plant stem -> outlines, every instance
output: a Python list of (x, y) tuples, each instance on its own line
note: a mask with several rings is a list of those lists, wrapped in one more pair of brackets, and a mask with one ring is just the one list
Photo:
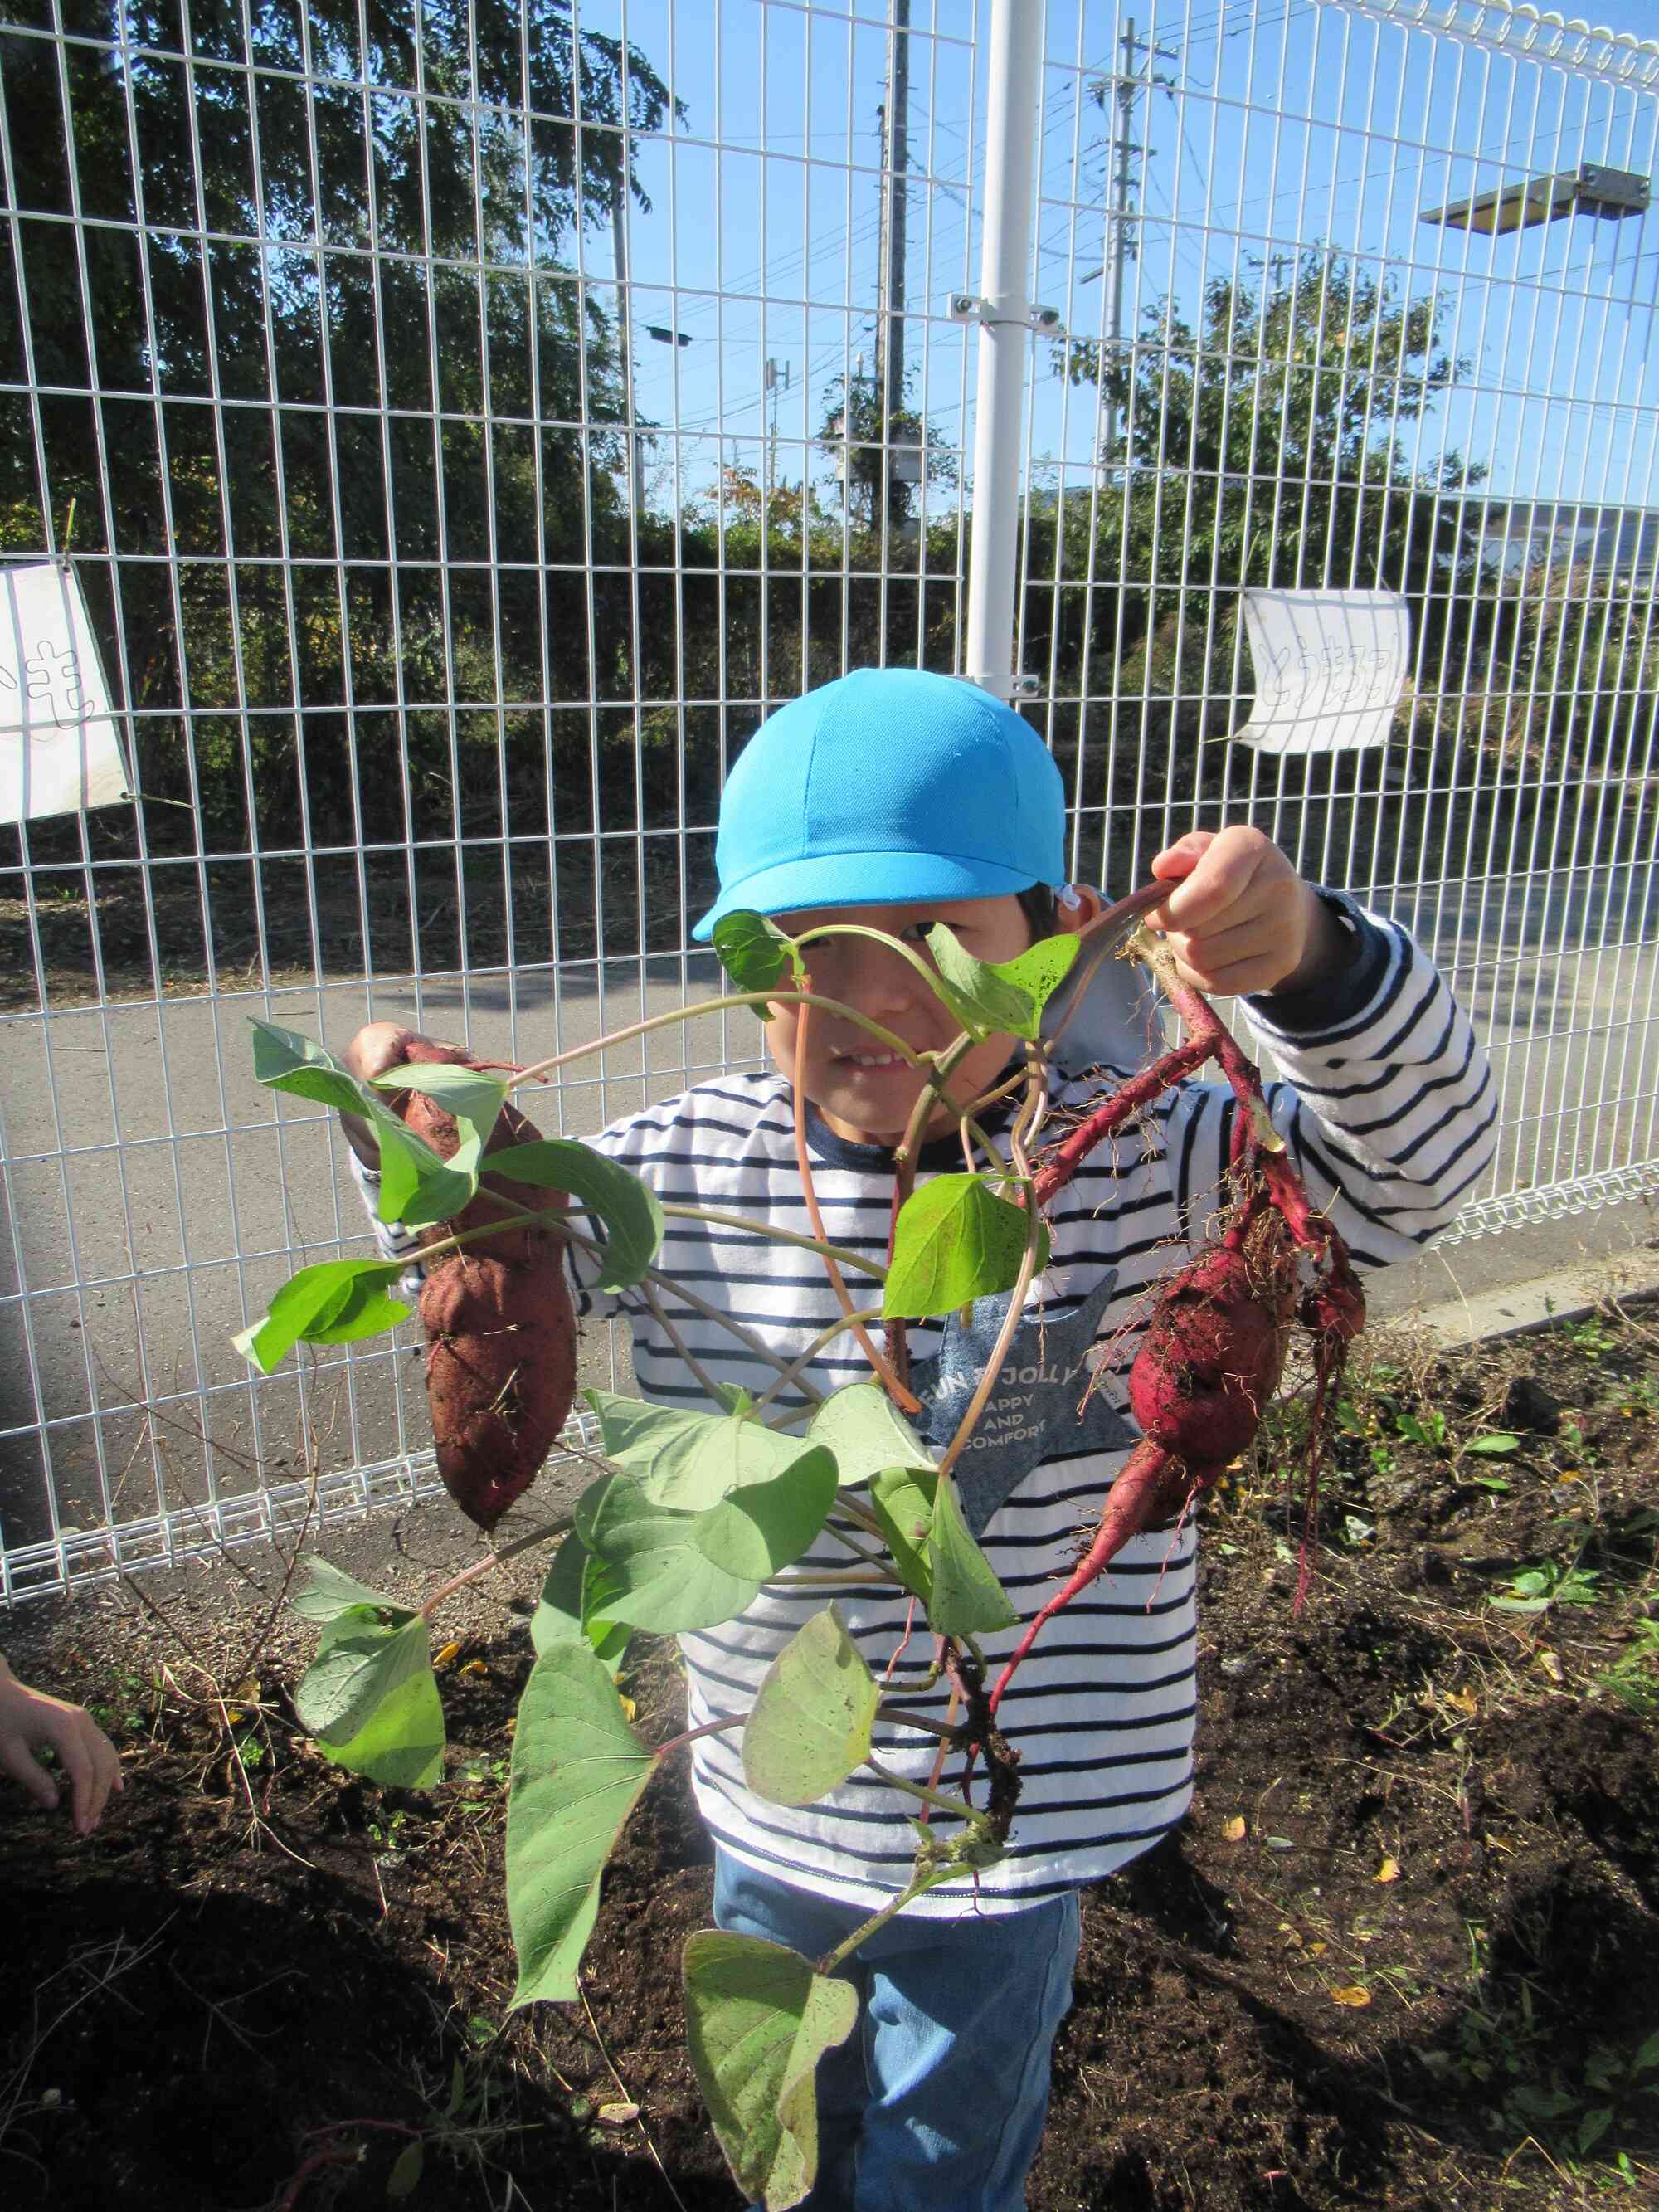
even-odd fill
[(688, 1346), (673, 1322), (670, 1319), (654, 1285), (647, 1282), (641, 1285), (642, 1295), (656, 1322), (684, 1363), (714, 1403), (720, 1403), (719, 1393), (713, 1379)]
[(926, 1064), (915, 1048), (848, 1005), (810, 993), (773, 990), (722, 995), (645, 1019), (527, 1066), (509, 1085), (509, 1088), (543, 1078), (572, 1061), (665, 1026), (744, 1006), (763, 1008), (772, 1006), (817, 1006), (847, 1018), (914, 1066)]
[[(863, 1310), (853, 1316), (843, 1316), (820, 1330), (757, 1402), (753, 1410), (758, 1415), (775, 1401), (781, 1392), (799, 1378), (802, 1370), (837, 1336), (846, 1332), (855, 1320), (867, 1327), (881, 1319), (879, 1307)], [(787, 1426), (799, 1419), (802, 1409), (796, 1409), (782, 1425)]]
[[(947, 1477), (962, 1455), (997, 1382), (1008, 1352), (1023, 1317), (1024, 1297), (1035, 1275), (1044, 1228), (1040, 1210), (1034, 1201), (1028, 1208), (1026, 1246), (998, 1337), (961, 1421), (938, 1468), (940, 1480)], [(1016, 1167), (1022, 1175), (1030, 1175), (1024, 1148), (1024, 1127), (1034, 1120), (1041, 1094), (1041, 1063), (1034, 1061), (1029, 1076), (1027, 1097), (1010, 1142)]]
[(852, 1955), (866, 1941), (894, 1918), (917, 1896), (936, 1884), (916, 1875), (891, 1903), (856, 1929), (841, 1946), (818, 1960), (816, 1970), (821, 1976), (830, 1977), (843, 1960)]
[(915, 1783), (884, 1766), (872, 1756), (864, 1762), (882, 1781), (939, 1811), (963, 1820), (970, 1827), (982, 1833), (990, 1832), (984, 1815), (965, 1802), (924, 1784)]
[(708, 1723), (686, 1731), (656, 1747), (653, 1754), (653, 1759), (660, 1759), (702, 1737), (742, 1726), (748, 1716), (739, 1715)]
[[(836, 1589), (867, 1583), (872, 1578), (871, 1573), (857, 1569), (828, 1569), (797, 1573), (785, 1571), (769, 1579), (769, 1587), (797, 1589), (821, 1588)], [(876, 1562), (876, 1577), (901, 1588), (904, 1587), (895, 1572), (879, 1562)]]
[[(972, 1040), (964, 1033), (939, 1055), (927, 1082), (915, 1103), (900, 1142), (894, 1153), (895, 1180), (889, 1237), (888, 1265), (890, 1269), (899, 1215), (915, 1188), (918, 1154), (937, 1101), (949, 1102), (944, 1087), (963, 1056), (971, 1048)], [(908, 1388), (908, 1328), (904, 1320), (896, 1318), (886, 1324), (885, 1337), (888, 1356)]]
[[(647, 1271), (647, 1280), (661, 1289), (672, 1291), (675, 1297), (705, 1317), (726, 1328), (754, 1356), (786, 1376), (790, 1372), (788, 1363), (738, 1321), (679, 1281), (672, 1279), (654, 1268)], [(824, 1395), (808, 1383), (804, 1376), (794, 1377), (795, 1386), (816, 1406), (824, 1402)]]
[(937, 1736), (948, 1745), (962, 1743), (962, 1733), (958, 1724), (911, 1712), (902, 1705), (884, 1700), (878, 1706), (878, 1717), (900, 1726), (909, 1728)]
[(792, 939), (798, 949), (815, 941), (836, 936), (864, 938), (900, 955), (916, 972), (933, 996), (938, 997), (939, 979), (937, 970), (931, 968), (914, 949), (888, 933), (863, 926), (842, 923), (821, 925)]
[(920, 1413), (921, 1406), (877, 1348), (867, 1329), (854, 1319), (856, 1310), (826, 1236), (814, 1183), (806, 1133), (805, 1112), (806, 1100), (799, 1073), (805, 1059), (810, 1024), (810, 1006), (803, 1003), (796, 1029), (794, 1075), (792, 1082), (795, 1155), (805, 1205), (832, 1288), (858, 1343), (873, 1370), (896, 1403), (907, 1413)]
[[(848, 1549), (857, 1557), (878, 1571), (884, 1578), (891, 1572), (884, 1559), (865, 1550), (843, 1531), (826, 1524), (823, 1533)], [(878, 1529), (874, 1532), (884, 1542), (884, 1533)]]
[[(703, 1316), (724, 1327), (737, 1338), (751, 1354), (787, 1377), (791, 1371), (786, 1360), (728, 1314), (657, 1268), (648, 1268), (641, 1286), (648, 1285), (659, 1291), (667, 1291)], [(562, 1223), (562, 1231), (573, 1243), (596, 1257), (604, 1257), (604, 1249), (596, 1241)], [(823, 1395), (801, 1376), (793, 1376), (795, 1384), (814, 1406), (823, 1402)]]
[(572, 1516), (566, 1515), (489, 1553), (488, 1557), (464, 1569), (441, 1584), (420, 1607), (420, 1618), (428, 1621), (438, 1606), (458, 1590), (511, 1559), (555, 1536), (568, 1533), (573, 1525)]

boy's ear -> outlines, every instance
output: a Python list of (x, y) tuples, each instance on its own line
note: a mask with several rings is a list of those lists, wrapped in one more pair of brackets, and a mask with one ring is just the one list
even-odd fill
[(1056, 899), (1054, 934), (1078, 934), (1104, 910), (1107, 902), (1103, 893), (1085, 885), (1070, 885), (1069, 889), (1076, 903), (1068, 906), (1062, 899)]

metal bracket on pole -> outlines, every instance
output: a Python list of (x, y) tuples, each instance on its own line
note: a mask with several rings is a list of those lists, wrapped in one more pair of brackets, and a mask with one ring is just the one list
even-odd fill
[(968, 679), (998, 697), (1011, 700), (1036, 698), (1041, 695), (1042, 680), (1035, 674), (1011, 674), (995, 672), (975, 673), (970, 672)]
[(948, 309), (950, 319), (962, 324), (975, 322), (999, 327), (1021, 323), (1044, 337), (1061, 336), (1061, 317), (1059, 309), (1045, 306), (1028, 305), (1023, 311), (1000, 316), (994, 315), (988, 303), (978, 295), (959, 292), (951, 295)]

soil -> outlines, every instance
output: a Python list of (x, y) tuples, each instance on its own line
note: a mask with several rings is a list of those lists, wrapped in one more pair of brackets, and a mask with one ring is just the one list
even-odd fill
[[(1030, 2192), (1032, 2210), (1480, 2212), (1659, 2199), (1659, 1324), (1635, 1310), (1433, 1365), (1385, 1342), (1352, 1387), (1327, 1480), (1310, 1595), (1292, 1611), (1301, 1531), (1266, 1462), (1294, 1458), (1295, 1407), (1211, 1511), (1204, 1557), (1201, 1761), (1195, 1809), (1182, 1832), (1088, 1896), (1075, 2006), (1057, 2045), (1053, 2114)], [(127, 1789), (89, 1842), (11, 1801), (0, 1829), (0, 1880), (9, 1899), (7, 2024), (0, 2061), (0, 2191), (9, 2206), (206, 2212), (382, 2206), (620, 2212), (736, 2206), (683, 2051), (678, 1939), (707, 1920), (711, 1869), (678, 1760), (648, 1792), (609, 1872), (580, 2006), (506, 2015), (514, 1969), (501, 1895), (502, 1785), (515, 1700), (531, 1661), (522, 1620), (497, 1608), (441, 1656), (452, 1741), (446, 1783), (428, 1796), (376, 1790), (328, 1765), (295, 1727), (288, 1696), (305, 1650), (299, 1631), (273, 1632), (240, 1682), (143, 1607), (69, 1612), (32, 1644), (9, 1635), (19, 1670), (95, 1704), (123, 1748)], [(631, 1675), (642, 1729), (672, 1732), (679, 1691), (671, 1651), (658, 1646)]]

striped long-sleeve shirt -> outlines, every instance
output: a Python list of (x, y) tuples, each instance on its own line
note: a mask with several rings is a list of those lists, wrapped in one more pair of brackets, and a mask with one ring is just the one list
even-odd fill
[[(1126, 1381), (1154, 1286), (1203, 1237), (1221, 1194), (1235, 1105), (1225, 1086), (1188, 1082), (1085, 1164), (1050, 1208), (1052, 1255), (958, 1475), (965, 1509), (1015, 1610), (1027, 1620), (1066, 1573), (1135, 1435)], [(1011, 1684), (1000, 1719), (1021, 1755), (1022, 1792), (1006, 1856), (977, 1880), (931, 1890), (911, 1909), (933, 1916), (1016, 1909), (1119, 1869), (1178, 1822), (1191, 1800), (1195, 1707), (1194, 1522), (1146, 1534), (1049, 1626)], [(1268, 1091), (1272, 1115), (1310, 1190), (1364, 1266), (1407, 1257), (1443, 1225), (1489, 1159), (1496, 1112), (1489, 1073), (1468, 1024), (1426, 958), (1395, 925), (1356, 916), (1360, 951), (1347, 975), (1316, 1005), (1284, 997), (1252, 1002), (1250, 1014), (1285, 1073)], [(593, 1145), (647, 1180), (660, 1198), (811, 1232), (796, 1164), (790, 1088), (779, 1074), (722, 1076), (612, 1126)], [(693, 1746), (696, 1797), (713, 1833), (738, 1860), (844, 1902), (871, 1906), (904, 1884), (915, 1853), (915, 1801), (862, 1769), (819, 1803), (795, 1810), (762, 1800), (744, 1786), (738, 1730), (705, 1735)], [(658, 1265), (665, 1276), (740, 1324), (748, 1342), (659, 1287), (669, 1316), (710, 1378), (762, 1394), (840, 1311), (815, 1254), (706, 1222), (670, 1218)], [(728, 1623), (682, 1638), (693, 1728), (746, 1712), (773, 1658), (826, 1597), (781, 1580)], [(836, 1611), (890, 1699), (943, 1721), (948, 1691), (928, 1682), (933, 1639), (902, 1592), (875, 1580), (836, 1589)], [(809, 1115), (814, 1185), (830, 1243), (884, 1259), (892, 1192), (891, 1158), (883, 1147), (848, 1143)], [(947, 1440), (998, 1316), (979, 1311), (974, 1323), (913, 1323), (910, 1341), (931, 1443)], [(704, 1394), (644, 1300), (623, 1294), (641, 1395), (666, 1405), (708, 1407)], [(938, 1739), (884, 1718), (874, 1740), (881, 1765), (917, 1783), (930, 1780)], [(805, 1370), (822, 1394), (870, 1376), (855, 1342), (842, 1334)], [(845, 1569), (851, 1559), (831, 1522), (799, 1567)], [(918, 1180), (963, 1164), (955, 1139), (925, 1149)], [(1057, 1090), (1056, 1110), (1079, 1107), (1104, 1087), (1099, 1077)], [(1017, 1627), (980, 1639), (993, 1670), (1018, 1638)], [(939, 1786), (961, 1783), (954, 1753)]]

